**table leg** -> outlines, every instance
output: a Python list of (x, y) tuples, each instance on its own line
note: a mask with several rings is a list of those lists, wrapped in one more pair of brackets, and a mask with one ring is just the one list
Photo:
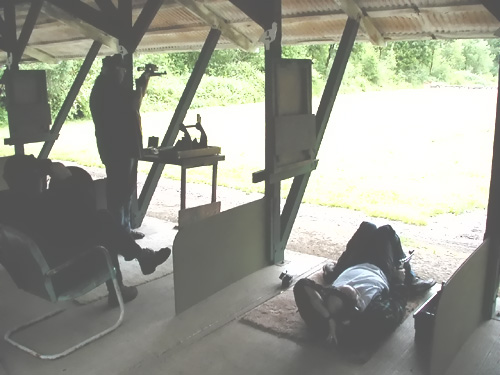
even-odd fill
[(211, 201), (212, 203), (216, 202), (216, 197), (217, 179), (217, 168), (218, 164), (217, 162), (213, 164), (212, 183), (212, 194)]
[(181, 209), (185, 209), (186, 207), (186, 169), (185, 167), (181, 167), (181, 189), (180, 193), (181, 197), (181, 202), (180, 206)]

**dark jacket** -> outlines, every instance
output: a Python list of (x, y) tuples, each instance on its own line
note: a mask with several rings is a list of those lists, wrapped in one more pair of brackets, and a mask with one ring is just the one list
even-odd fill
[(134, 97), (134, 90), (128, 89), (123, 85), (118, 83), (108, 76), (101, 74), (96, 80), (90, 96), (89, 104), (95, 126), (95, 132), (98, 149), (103, 164), (107, 164), (115, 160), (119, 160), (125, 158), (139, 158), (142, 147), (141, 120), (136, 101)]
[(30, 195), (20, 194), (10, 190), (0, 191), (0, 223), (10, 226), (28, 235), (41, 249), (50, 265), (59, 264), (70, 256), (89, 244), (96, 241), (91, 235), (96, 232), (95, 207), (94, 197), (88, 192), (88, 187), (80, 183), (80, 181), (70, 177), (64, 184), (47, 190), (37, 195)]

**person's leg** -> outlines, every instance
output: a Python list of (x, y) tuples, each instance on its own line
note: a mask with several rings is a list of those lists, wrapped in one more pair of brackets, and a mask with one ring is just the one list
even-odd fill
[(170, 255), (171, 251), (169, 248), (163, 248), (156, 252), (149, 249), (144, 249), (140, 247), (123, 227), (117, 223), (113, 216), (106, 210), (97, 211), (96, 219), (98, 230), (98, 242), (107, 248), (111, 252), (122, 255), (125, 260), (138, 259), (141, 270), (145, 275), (153, 273), (158, 265), (166, 261)]
[(129, 231), (133, 238), (136, 240), (144, 238), (145, 234), (136, 230), (132, 230), (131, 221), (132, 203), (137, 194), (137, 171), (138, 159), (130, 159), (129, 184), (129, 188), (127, 201), (124, 207), (124, 220)]
[(130, 217), (126, 215), (126, 207), (130, 201), (130, 181), (131, 159), (117, 159), (108, 162), (106, 165), (106, 174), (107, 176), (106, 187), (107, 207), (109, 211), (127, 231), (130, 231)]
[(127, 182), (125, 189), (125, 197), (123, 205), (123, 223), (125, 228), (131, 233), (131, 217), (132, 201), (137, 189), (137, 159), (131, 158), (126, 161), (126, 165), (124, 160), (124, 166), (126, 166)]
[(390, 225), (385, 225), (380, 227), (379, 227), (373, 235), (372, 239), (373, 239), (369, 256), (369, 263), (373, 264), (380, 268), (385, 274), (389, 281), (393, 279), (395, 275), (395, 272), (399, 265), (398, 261), (405, 257), (400, 244), (399, 239), (393, 229)]
[(371, 245), (371, 238), (378, 228), (372, 223), (363, 221), (357, 230), (347, 244), (346, 249), (341, 255), (333, 268), (326, 268), (323, 275), (326, 282), (331, 283), (344, 271), (348, 268), (357, 264), (367, 262), (367, 254), (369, 253)]
[[(328, 312), (326, 312), (327, 316), (322, 313), (322, 309), (326, 311), (321, 300), (321, 297), (318, 291), (317, 298), (311, 298), (310, 291), (316, 291), (321, 289), (322, 287), (309, 279), (305, 278), (297, 281), (293, 289), (295, 301), (300, 315), (314, 336), (321, 339), (325, 339), (328, 335), (329, 331), (328, 316)], [(314, 305), (316, 304), (320, 305), (319, 307)]]
[[(400, 260), (407, 257), (402, 248), (400, 238), (389, 224), (378, 228), (374, 236), (374, 246), (370, 263), (374, 264), (383, 270), (389, 281), (397, 279), (396, 271), (400, 265)], [(424, 280), (415, 275), (409, 262), (404, 264), (405, 276), (404, 285), (408, 285), (413, 293), (420, 293), (432, 287), (435, 283), (433, 279)]]

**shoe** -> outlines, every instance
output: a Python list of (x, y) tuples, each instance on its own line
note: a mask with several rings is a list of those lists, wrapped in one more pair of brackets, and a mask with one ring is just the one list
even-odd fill
[(328, 283), (333, 282), (332, 277), (334, 269), (336, 265), (336, 263), (331, 261), (324, 265), (322, 269), (323, 273), (323, 277), (324, 281)]
[(160, 251), (155, 251), (146, 248), (142, 249), (141, 254), (137, 257), (141, 270), (144, 275), (148, 275), (154, 272), (157, 266), (165, 262), (169, 257), (171, 253), (171, 249), (167, 247), (159, 250)]
[(437, 283), (436, 282), (436, 281), (432, 279), (424, 280), (417, 276), (415, 276), (412, 281), (410, 287), (410, 291), (414, 294), (420, 294), (428, 290)]
[(332, 261), (330, 261), (324, 265), (322, 269), (324, 274), (333, 273), (333, 271), (336, 265), (336, 263)]
[(144, 238), (145, 236), (145, 234), (141, 232), (133, 230), (132, 231), (131, 229), (130, 234), (134, 240), (138, 240)]
[[(123, 302), (126, 303), (136, 298), (138, 294), (138, 291), (136, 287), (132, 286), (128, 286), (120, 285), (120, 288), (122, 296)], [(108, 306), (111, 307), (115, 307), (119, 306), (118, 298), (114, 289), (115, 288), (111, 289), (108, 295)]]

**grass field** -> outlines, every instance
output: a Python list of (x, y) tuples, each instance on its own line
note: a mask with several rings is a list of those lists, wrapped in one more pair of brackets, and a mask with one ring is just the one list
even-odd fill
[[(492, 89), (422, 89), (364, 93), (341, 95), (337, 100), (318, 156), (319, 164), (313, 173), (305, 195), (305, 202), (361, 210), (368, 214), (416, 224), (425, 224), (430, 217), (443, 213), (459, 214), (468, 210), (486, 207), (488, 197), (497, 91)], [(208, 135), (209, 144), (220, 146), (227, 159), (219, 165), (219, 184), (247, 191), (263, 191), (264, 183), (252, 184), (251, 173), (264, 168), (264, 104), (254, 104), (200, 109), (188, 113), (185, 124), (195, 124), (197, 112), (202, 115), (202, 123)], [(96, 147), (92, 122), (66, 123), (50, 155), (52, 159), (71, 160), (86, 165), (100, 165)], [(173, 113), (143, 113), (144, 144), (151, 135), (163, 138)], [(207, 167), (189, 170), (188, 179), (192, 182), (210, 182), (211, 169)], [(165, 176), (178, 179), (180, 174), (178, 167), (165, 167)], [(26, 152), (38, 155), (41, 145), (26, 145)], [(0, 146), (0, 156), (13, 154), (13, 146)], [(283, 195), (286, 196), (291, 180), (283, 181)], [(8, 128), (0, 128), (0, 137), (8, 138)], [(141, 172), (149, 171), (149, 163), (140, 163)]]

